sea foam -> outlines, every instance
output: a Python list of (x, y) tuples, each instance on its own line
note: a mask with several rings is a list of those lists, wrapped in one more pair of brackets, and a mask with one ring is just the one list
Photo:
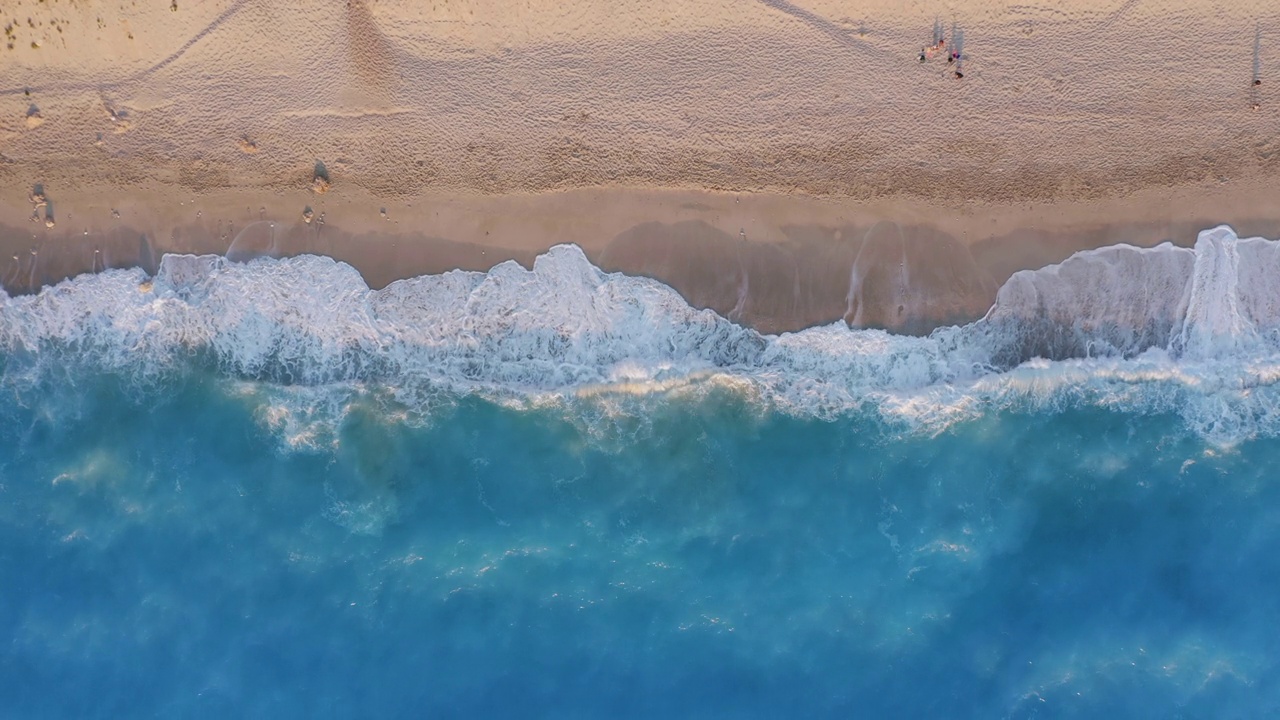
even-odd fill
[(731, 378), (784, 411), (827, 418), (871, 405), (893, 421), (933, 431), (991, 408), (1058, 408), (1086, 402), (1131, 412), (1179, 413), (1192, 430), (1221, 443), (1280, 431), (1280, 283), (1280, 244), (1260, 238), (1239, 239), (1228, 226), (1202, 231), (1193, 250), (1165, 244), (1148, 250), (1123, 245), (1082, 252), (1055, 266), (1017, 273), (1004, 284), (987, 316), (969, 325), (942, 328), (921, 339), (834, 324), (776, 336), (763, 335), (705, 310), (692, 309), (674, 290), (654, 280), (602, 272), (574, 245), (558, 245), (536, 259), (531, 271), (509, 261), (485, 273), (460, 271), (399, 281), (372, 291), (353, 267), (316, 255), (235, 263), (219, 256), (165, 255), (153, 279), (135, 268), (81, 276), (28, 296), (0, 297), (0, 346), (5, 350), (7, 382), (38, 375), (41, 367), (82, 363), (143, 378), (160, 377), (196, 357), (209, 357), (220, 372), (239, 378), (306, 387), (351, 381), (523, 396), (571, 396), (585, 389), (664, 387), (689, 378)]

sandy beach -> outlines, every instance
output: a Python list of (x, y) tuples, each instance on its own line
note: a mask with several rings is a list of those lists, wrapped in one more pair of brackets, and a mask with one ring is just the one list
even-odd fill
[[(1272, 3), (1140, 2), (914, 4), (817, 0), (526, 3), (486, 2), (151, 2), (123, 8), (114, 3), (18, 0), (0, 10), (6, 36), (0, 58), (0, 282), (9, 293), (30, 291), (81, 272), (136, 265), (152, 268), (164, 252), (228, 253), (232, 258), (317, 252), (354, 264), (374, 288), (413, 275), (520, 262), (557, 243), (576, 242), (600, 268), (650, 276), (671, 284), (692, 303), (771, 333), (836, 321), (917, 333), (982, 316), (1010, 273), (1062, 260), (1075, 251), (1119, 242), (1191, 244), (1198, 229), (1226, 221), (1243, 235), (1280, 236), (1280, 76), (1273, 74), (1280, 9)], [(938, 31), (950, 44), (919, 59)]]

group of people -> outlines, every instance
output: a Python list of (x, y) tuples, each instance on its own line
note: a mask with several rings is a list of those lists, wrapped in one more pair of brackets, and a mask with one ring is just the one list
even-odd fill
[(958, 45), (953, 44), (948, 52), (945, 34), (935, 26), (933, 43), (921, 49), (919, 56), (919, 62), (924, 63), (936, 56), (945, 53), (947, 58), (947, 63), (954, 66), (954, 74), (957, 79), (963, 79), (963, 74), (960, 63), (962, 56)]

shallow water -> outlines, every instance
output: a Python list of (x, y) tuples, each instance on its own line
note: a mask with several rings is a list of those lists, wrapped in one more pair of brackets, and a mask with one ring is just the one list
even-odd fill
[[(451, 277), (482, 307), (458, 327), (386, 323), (390, 313), (457, 311), (421, 300), (449, 288), (392, 289), (402, 304), (352, 291), (335, 318), (243, 292), (250, 280), (288, 295), (338, 266), (305, 259), (223, 267), (201, 283), (139, 289), (140, 278), (120, 271), (82, 279), (0, 308), (4, 403), (0, 411), (0, 603), (0, 704), (11, 717), (1163, 717), (1260, 717), (1280, 710), (1280, 675), (1270, 631), (1280, 620), (1280, 491), (1269, 469), (1277, 464), (1275, 362), (1262, 321), (1195, 324), (1196, 339), (1231, 351), (1194, 357), (1164, 347), (1098, 358), (1033, 360), (1003, 371), (968, 347), (993, 331), (972, 326), (918, 340), (830, 327), (773, 339), (681, 307), (658, 287), (569, 264), (576, 300), (557, 273)], [(596, 326), (569, 326), (549, 312), (504, 317), (490, 292), (520, 307), (532, 282)], [(253, 298), (239, 307), (211, 301), (220, 294)]]
[(72, 400), (54, 388), (38, 406), (6, 408), (1, 425), (4, 443), (0, 617), (5, 637), (3, 704), (21, 716), (232, 715), (291, 717), (371, 715), (562, 716), (949, 716), (954, 717), (1247, 716), (1280, 706), (1280, 687), (1269, 629), (1279, 620), (1280, 490), (1265, 469), (1280, 459), (1274, 439), (1217, 450), (1163, 416), (1137, 417), (1102, 410), (998, 413), (957, 424), (937, 437), (898, 436), (875, 418), (857, 415), (830, 422), (761, 412), (729, 394), (632, 400), (611, 431), (583, 425), (572, 405), (523, 410), (463, 397), (426, 419), (402, 416), (372, 389), (353, 391), (325, 449), (292, 449), (264, 418), (279, 399), (272, 388), (208, 376), (184, 378), (175, 392), (135, 394), (110, 377), (83, 378)]

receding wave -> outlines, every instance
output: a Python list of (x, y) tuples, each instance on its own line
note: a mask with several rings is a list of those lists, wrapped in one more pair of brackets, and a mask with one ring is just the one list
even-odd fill
[(400, 281), (371, 291), (353, 267), (314, 255), (236, 263), (219, 256), (166, 255), (153, 279), (135, 269), (80, 276), (31, 296), (0, 297), (0, 339), (7, 382), (19, 382), (52, 365), (85, 363), (145, 380), (159, 377), (201, 357), (228, 375), (286, 385), (316, 386), (353, 381), (542, 397), (651, 389), (720, 379), (741, 385), (783, 411), (825, 417), (871, 406), (891, 420), (932, 431), (995, 407), (1053, 408), (1086, 402), (1132, 412), (1179, 414), (1193, 431), (1222, 444), (1280, 430), (1280, 243), (1259, 238), (1239, 239), (1229, 227), (1202, 231), (1193, 250), (1165, 244), (1148, 250), (1122, 245), (1079, 253), (1060, 264), (1012, 276), (983, 320), (916, 338), (832, 325), (769, 337), (689, 305), (672, 289), (654, 280), (601, 272), (573, 245), (556, 246), (537, 259), (531, 271), (509, 261), (485, 273), (458, 271)]

